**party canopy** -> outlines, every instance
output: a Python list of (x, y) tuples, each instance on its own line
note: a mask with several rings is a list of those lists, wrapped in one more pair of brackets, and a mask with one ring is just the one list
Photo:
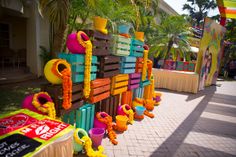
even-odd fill
[(217, 3), (221, 17), (228, 18), (232, 18), (236, 19), (236, 0), (217, 0)]

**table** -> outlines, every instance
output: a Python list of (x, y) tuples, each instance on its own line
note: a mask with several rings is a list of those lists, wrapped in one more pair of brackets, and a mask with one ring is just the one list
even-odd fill
[(26, 109), (21, 109), (21, 110), (13, 112), (9, 114), (0, 116), (0, 156), (21, 156), (32, 157), (30, 156), (43, 157), (47, 156), (54, 157), (62, 156), (73, 157), (73, 135), (74, 127), (68, 124), (62, 122), (58, 120), (50, 119), (49, 117), (41, 115)]
[(181, 92), (187, 92), (196, 93), (198, 92), (199, 78), (198, 74), (194, 72), (190, 72), (180, 71), (171, 70), (157, 69), (153, 68), (154, 83), (156, 88), (164, 88)]

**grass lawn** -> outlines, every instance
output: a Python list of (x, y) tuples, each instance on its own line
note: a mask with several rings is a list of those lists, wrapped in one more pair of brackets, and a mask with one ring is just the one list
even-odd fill
[(0, 86), (0, 99), (1, 97), (0, 106), (0, 115), (17, 110), (21, 108), (21, 104), (25, 97), (28, 95), (39, 92), (41, 83), (37, 80), (38, 81), (23, 82), (25, 83), (12, 84), (8, 85)]

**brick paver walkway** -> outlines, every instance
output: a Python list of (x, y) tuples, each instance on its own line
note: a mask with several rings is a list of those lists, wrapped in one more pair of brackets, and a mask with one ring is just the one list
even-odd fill
[(188, 157), (219, 157), (236, 156), (236, 81), (232, 82), (218, 82), (218, 86), (211, 86), (202, 91), (197, 94), (179, 93), (166, 90), (158, 90), (163, 93), (161, 105), (155, 108), (153, 112), (156, 118), (152, 119), (146, 117), (141, 122), (137, 121), (132, 125), (128, 125), (128, 130), (122, 134), (119, 134), (117, 138), (119, 143), (116, 147), (110, 143), (108, 138), (104, 139), (102, 144), (105, 148), (105, 152), (109, 157), (144, 156), (162, 157), (163, 156), (169, 157), (173, 156)]

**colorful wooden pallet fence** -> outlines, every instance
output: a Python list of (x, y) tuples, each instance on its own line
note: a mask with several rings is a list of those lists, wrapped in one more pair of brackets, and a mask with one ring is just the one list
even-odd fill
[(68, 110), (64, 110), (62, 107), (62, 86), (60, 85), (56, 85), (46, 84), (42, 85), (41, 89), (49, 94), (53, 100), (53, 102), (54, 102), (57, 115), (57, 116), (61, 116), (62, 115), (66, 112), (68, 112), (72, 110), (76, 109), (82, 106), (83, 104), (83, 99), (82, 101), (83, 93), (83, 85), (80, 83), (76, 83), (72, 85), (72, 107)]
[(117, 109), (119, 105), (120, 99), (120, 95), (116, 95), (114, 96), (110, 96), (109, 98), (102, 100), (100, 104), (101, 106), (100, 111), (104, 111), (113, 117), (113, 120), (115, 120), (115, 116), (117, 115)]
[[(84, 71), (85, 67), (84, 62), (85, 55), (81, 54), (70, 54), (60, 53), (58, 56), (59, 58), (64, 59), (69, 63), (70, 63), (72, 72), (72, 79), (73, 83), (82, 82), (84, 81)], [(97, 66), (98, 61), (96, 56), (92, 56), (91, 76), (91, 80), (97, 79), (96, 78)]]
[(138, 57), (136, 61), (135, 72), (136, 73), (141, 73), (142, 72), (143, 64), (143, 58), (139, 57)]
[(129, 56), (130, 54), (130, 48), (131, 40), (132, 39), (128, 38), (118, 35), (113, 35), (113, 49), (111, 53), (114, 55), (119, 56)]
[(111, 37), (108, 33), (108, 35), (102, 33), (98, 31), (92, 30), (85, 30), (84, 32), (89, 36), (91, 41), (92, 41), (93, 49), (92, 51), (93, 55), (98, 56), (105, 56), (110, 54), (111, 44)]
[(133, 95), (133, 91), (132, 90), (128, 90), (128, 91), (122, 93), (122, 97), (121, 102), (122, 106), (123, 104), (127, 104), (131, 106), (132, 106)]
[(144, 42), (140, 41), (141, 40), (132, 39), (131, 44), (130, 52), (130, 56), (139, 57), (143, 57), (143, 52), (144, 50), (143, 45), (144, 47)]
[(86, 130), (87, 132), (92, 128), (93, 128), (94, 117), (95, 113), (95, 106), (92, 104), (86, 104), (84, 105), (78, 109), (70, 111), (70, 112), (64, 114), (62, 119), (64, 120), (62, 121), (70, 124), (74, 126), (75, 124), (76, 128), (82, 128)]
[(128, 90), (132, 90), (138, 88), (140, 85), (141, 77), (141, 73), (132, 73), (134, 74), (129, 74), (129, 79)]
[(91, 81), (91, 90), (89, 100), (91, 103), (95, 103), (104, 99), (108, 98), (110, 95), (110, 78), (105, 78), (103, 79), (98, 79)]
[(135, 72), (136, 58), (137, 57), (126, 56), (128, 57), (121, 57), (121, 66), (120, 64), (121, 68), (120, 73), (126, 74), (130, 74)]
[(127, 91), (128, 86), (128, 82), (129, 76), (128, 74), (121, 74), (117, 75), (113, 77), (112, 76), (111, 90), (111, 94), (114, 95), (120, 94), (126, 91)]
[(102, 78), (111, 77), (119, 74), (120, 72), (120, 57), (116, 56), (106, 56), (102, 57), (99, 57), (98, 59), (99, 63), (97, 76), (98, 78)]

